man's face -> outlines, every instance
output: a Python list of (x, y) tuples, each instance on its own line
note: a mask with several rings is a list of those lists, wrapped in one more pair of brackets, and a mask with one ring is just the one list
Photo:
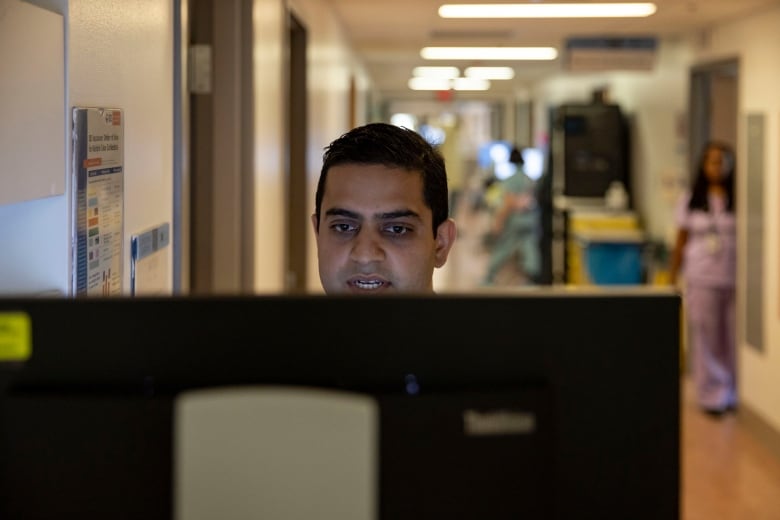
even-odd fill
[(317, 230), (316, 216), (312, 216), (317, 242), (320, 280), (326, 293), (381, 294), (388, 292), (433, 292), (432, 279), (434, 268), (444, 265), (455, 235), (454, 222), (448, 220), (440, 226), (436, 238), (432, 232), (432, 210), (424, 204), (421, 173), (381, 165), (345, 164), (333, 167), (329, 170), (321, 206), (321, 221)]

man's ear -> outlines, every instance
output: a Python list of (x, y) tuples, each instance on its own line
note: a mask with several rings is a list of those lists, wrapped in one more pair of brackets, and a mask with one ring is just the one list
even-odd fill
[(318, 221), (316, 213), (311, 214), (311, 220), (312, 226), (316, 237), (318, 234)]
[(435, 267), (442, 267), (446, 262), (450, 251), (457, 236), (456, 225), (453, 219), (448, 218), (438, 226), (435, 239), (436, 243), (435, 260)]

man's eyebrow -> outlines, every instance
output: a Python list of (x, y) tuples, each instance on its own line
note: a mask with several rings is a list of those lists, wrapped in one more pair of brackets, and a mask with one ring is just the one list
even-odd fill
[[(415, 211), (408, 209), (401, 209), (392, 211), (373, 214), (373, 218), (377, 220), (389, 220), (393, 219), (411, 217), (420, 221), (421, 219), (420, 215)], [(343, 208), (331, 208), (325, 211), (325, 216), (339, 216), (359, 220), (363, 217), (359, 213)]]
[(387, 220), (407, 217), (411, 217), (415, 219), (420, 220), (421, 219), (420, 215), (416, 212), (409, 209), (402, 209), (388, 212), (376, 213), (373, 217), (379, 220)]
[(326, 216), (340, 216), (355, 219), (360, 219), (361, 217), (359, 213), (342, 208), (330, 208), (325, 213)]

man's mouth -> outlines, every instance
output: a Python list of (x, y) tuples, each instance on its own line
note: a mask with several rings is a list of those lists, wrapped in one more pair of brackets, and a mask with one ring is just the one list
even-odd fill
[(376, 290), (389, 285), (389, 283), (383, 280), (379, 279), (353, 279), (348, 282), (349, 286), (362, 290)]

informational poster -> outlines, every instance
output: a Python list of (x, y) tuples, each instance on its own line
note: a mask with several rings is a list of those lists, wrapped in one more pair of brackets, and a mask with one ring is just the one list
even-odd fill
[(73, 291), (76, 296), (108, 296), (122, 294), (123, 229), (124, 189), (123, 153), (124, 143), (122, 110), (113, 108), (74, 107), (73, 112), (73, 183), (76, 220), (74, 227), (74, 256)]

